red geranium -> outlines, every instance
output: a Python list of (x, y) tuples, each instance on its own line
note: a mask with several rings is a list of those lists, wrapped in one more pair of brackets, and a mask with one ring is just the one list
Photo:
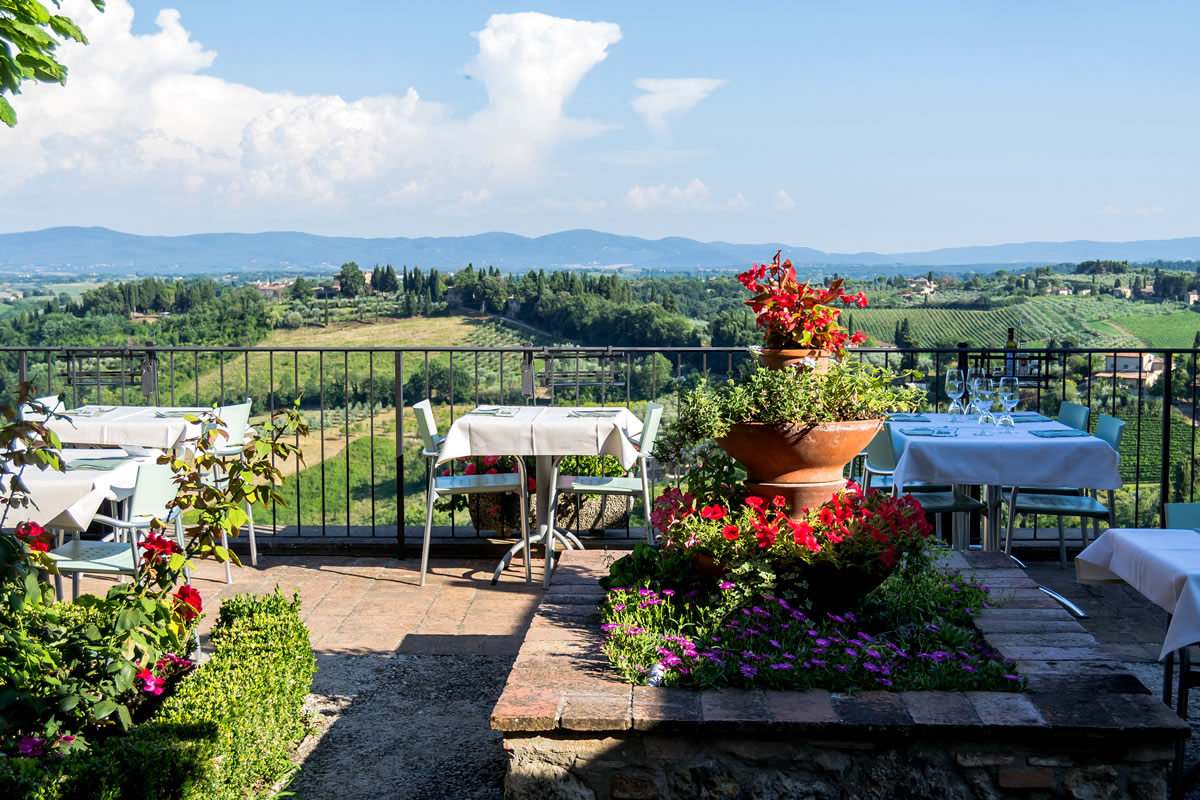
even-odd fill
[(22, 522), (17, 525), (15, 531), (17, 539), (24, 543), (32, 550), (36, 552), (47, 552), (51, 549), (52, 535), (47, 533), (43, 526), (33, 522)]
[(172, 596), (175, 601), (174, 609), (186, 620), (192, 620), (202, 612), (202, 601), (199, 592), (189, 584), (185, 584)]
[(790, 260), (780, 263), (780, 250), (770, 265), (757, 265), (738, 276), (738, 281), (756, 295), (746, 302), (756, 314), (758, 326), (764, 329), (764, 346), (768, 348), (807, 348), (827, 350), (839, 357), (843, 354), (847, 343), (858, 344), (867, 339), (861, 330), (852, 334), (837, 321), (842, 309), (832, 304), (840, 300), (843, 306), (854, 304), (861, 308), (868, 305), (864, 292), (852, 295), (844, 293), (844, 279), (834, 280), (828, 288), (812, 288), (808, 282), (800, 284)]
[(146, 563), (157, 564), (174, 553), (182, 552), (178, 545), (165, 537), (155, 534), (150, 534), (137, 546), (147, 551), (142, 556), (142, 561)]

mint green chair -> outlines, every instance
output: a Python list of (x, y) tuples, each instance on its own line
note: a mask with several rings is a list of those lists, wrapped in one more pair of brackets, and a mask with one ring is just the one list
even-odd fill
[[(896, 444), (892, 436), (889, 422), (874, 436), (864, 451), (862, 485), (864, 490), (873, 488), (883, 491), (890, 491), (894, 485), (892, 479), (899, 457)], [(948, 492), (952, 490), (951, 485), (936, 485), (918, 481), (914, 481), (908, 485), (927, 492)]]
[[(214, 442), (211, 452), (224, 459), (240, 459), (248, 439), (251, 399), (247, 398), (243, 403), (215, 408), (215, 413), (224, 425), (225, 437), (218, 436)], [(244, 509), (248, 519), (247, 528), (251, 566), (257, 566), (257, 552), (252, 504), (247, 500)], [(212, 474), (209, 479), (216, 488), (223, 491), (228, 481), (227, 474), (223, 471)], [(232, 583), (231, 562), (225, 561), (226, 583)], [(222, 530), (222, 547), (228, 549), (228, 534)]]
[[(182, 550), (184, 546), (182, 523), (178, 508), (168, 508), (167, 504), (175, 498), (178, 490), (170, 464), (147, 463), (139, 466), (134, 488), (123, 519), (100, 514), (93, 516), (94, 521), (111, 526), (115, 533), (113, 541), (82, 540), (79, 531), (75, 531), (72, 541), (49, 551), (49, 555), (55, 562), (60, 575), (72, 575), (72, 598), (78, 598), (81, 574), (103, 574), (132, 577), (136, 575), (140, 560), (137, 548), (140, 536), (150, 532), (153, 519), (174, 523), (177, 543)], [(61, 587), (58, 592), (61, 601)]]
[(1057, 420), (1064, 425), (1081, 430), (1087, 430), (1090, 416), (1090, 408), (1071, 402), (1065, 401), (1061, 403)]
[(427, 459), (428, 473), (426, 515), (420, 569), (420, 585), (425, 586), (430, 547), (434, 504), (439, 497), (460, 494), (489, 494), (516, 492), (519, 498), (519, 514), (525, 557), (526, 584), (532, 583), (532, 570), (528, 518), (528, 499), (526, 475), (523, 458), (516, 458), (518, 473), (439, 476), (435, 467), (445, 438), (439, 436), (429, 400), (424, 400), (412, 406), (423, 445), (422, 455)]
[(557, 518), (557, 504), (562, 494), (582, 494), (591, 495), (641, 497), (646, 520), (645, 535), (648, 544), (653, 544), (653, 533), (650, 525), (651, 497), (649, 461), (653, 456), (653, 450), (664, 408), (661, 404), (648, 401), (639, 437), (627, 437), (639, 448), (633, 475), (621, 477), (557, 475), (550, 507), (556, 510), (552, 519)]
[(1200, 503), (1166, 503), (1165, 508), (1165, 523), (1167, 528), (1176, 529), (1195, 529), (1200, 530)]
[[(1066, 570), (1067, 564), (1063, 516), (1077, 516), (1081, 518), (1081, 538), (1083, 545), (1087, 544), (1086, 526), (1082, 520), (1094, 520), (1094, 536), (1098, 531), (1098, 521), (1106, 518), (1110, 527), (1115, 526), (1113, 489), (1107, 491), (1108, 506), (1101, 504), (1096, 497), (1085, 494), (1055, 494), (1013, 487), (1008, 496), (1002, 499), (1008, 506), (1008, 520), (1004, 549), (1010, 555), (1016, 514), (1039, 514), (1055, 516), (1058, 524), (1060, 568)], [(1103, 414), (1099, 417), (1095, 435), (1119, 453), (1120, 443), (1125, 425), (1125, 421)]]

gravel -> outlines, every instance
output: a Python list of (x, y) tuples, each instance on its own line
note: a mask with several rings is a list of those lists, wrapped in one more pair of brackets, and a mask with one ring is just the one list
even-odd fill
[(318, 654), (318, 672), (304, 710), (318, 718), (316, 730), (302, 744), (296, 756), (302, 770), (287, 789), (305, 800), (368, 798), (451, 798), (501, 800), (506, 764), (500, 734), (489, 729), (489, 717), (512, 665), (512, 657), (389, 654), (364, 656)]

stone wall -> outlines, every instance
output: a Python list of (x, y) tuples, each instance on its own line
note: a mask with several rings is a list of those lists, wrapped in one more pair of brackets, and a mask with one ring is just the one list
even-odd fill
[(970, 568), (1004, 605), (981, 612), (977, 624), (995, 650), (1014, 660), (1029, 683), (1029, 693), (965, 692), (864, 692), (851, 696), (819, 691), (701, 690), (634, 687), (619, 681), (598, 649), (597, 603), (602, 593), (595, 580), (607, 570), (604, 553), (568, 551), (536, 614), (491, 720), (502, 733), (509, 758), (507, 798), (617, 799), (622, 798), (977, 798), (1036, 797), (1165, 799), (1165, 768), (1174, 755), (1174, 744), (1191, 729), (1101, 649), (1075, 621), (1007, 559), (990, 553), (955, 554), (959, 568)]

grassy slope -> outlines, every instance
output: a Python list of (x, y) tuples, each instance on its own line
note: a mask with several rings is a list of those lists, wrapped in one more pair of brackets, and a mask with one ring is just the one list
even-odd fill
[(1154, 316), (1129, 316), (1113, 318), (1112, 323), (1132, 333), (1147, 345), (1153, 347), (1190, 348), (1200, 327), (1200, 313), (1189, 311), (1176, 312)]

